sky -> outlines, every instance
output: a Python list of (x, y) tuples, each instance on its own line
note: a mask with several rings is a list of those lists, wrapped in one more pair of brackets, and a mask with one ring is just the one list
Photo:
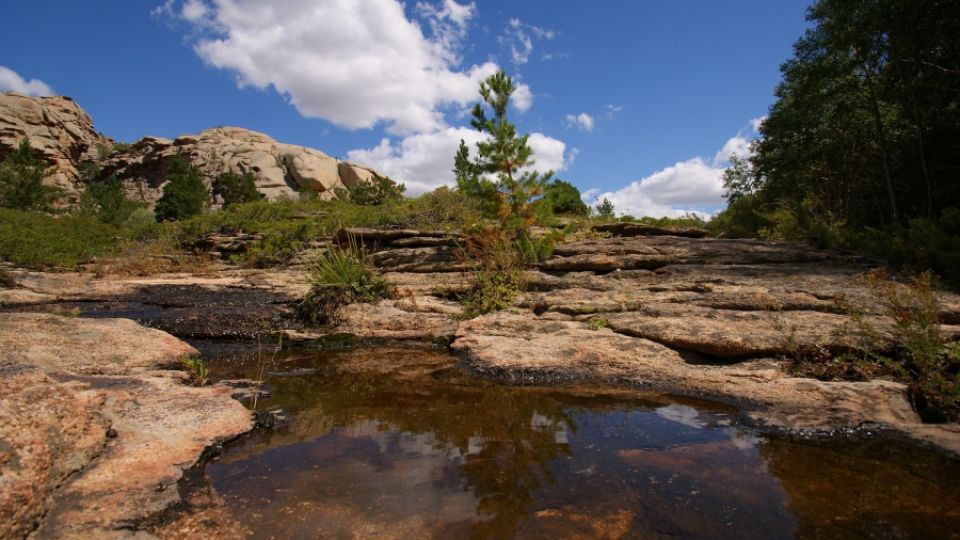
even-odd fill
[(123, 143), (148, 135), (172, 138), (227, 124), (264, 132), (278, 141), (317, 148), (332, 156), (369, 165), (405, 184), (410, 196), (452, 183), (453, 156), (461, 138), (474, 145), (481, 135), (469, 127), (469, 111), (478, 99), (479, 81), (503, 68), (517, 84), (509, 116), (521, 133), (529, 133), (537, 170), (556, 170), (556, 176), (577, 186), (590, 204), (608, 197), (621, 215), (679, 216), (690, 211), (710, 215), (723, 208), (721, 174), (732, 154), (745, 155), (772, 101), (781, 63), (792, 55), (792, 46), (807, 26), (804, 16), (810, 0), (532, 1), (436, 0), (12, 0), (5, 5), (5, 44), (0, 51), (0, 91), (71, 96), (92, 116), (97, 130)]

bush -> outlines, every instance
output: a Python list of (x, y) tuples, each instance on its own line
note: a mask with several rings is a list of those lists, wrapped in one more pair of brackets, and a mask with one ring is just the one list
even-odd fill
[(386, 177), (382, 177), (378, 175), (374, 175), (368, 182), (361, 182), (355, 186), (348, 188), (348, 199), (355, 204), (368, 206), (373, 205), (382, 205), (388, 202), (392, 202), (399, 201), (402, 197), (406, 187), (402, 184), (398, 184)]
[(256, 201), (261, 199), (265, 196), (257, 190), (255, 174), (249, 171), (242, 174), (238, 174), (231, 171), (222, 173), (215, 178), (212, 184), (212, 192), (215, 197), (219, 197), (222, 201), (223, 206), (227, 206), (235, 204)]
[(462, 254), (471, 267), (471, 284), (461, 298), (464, 318), (470, 318), (510, 307), (517, 296), (524, 290), (526, 282), (523, 260), (511, 234), (498, 227), (491, 227), (476, 230), (467, 235)]
[(47, 171), (47, 165), (35, 156), (28, 139), (24, 138), (15, 151), (5, 157), (0, 164), (0, 207), (38, 211), (48, 211), (53, 203), (61, 193), (59, 189), (42, 184)]
[(598, 218), (605, 220), (613, 219), (615, 215), (615, 208), (613, 203), (606, 198), (605, 198), (599, 203), (598, 203), (595, 209)]
[(190, 164), (180, 155), (176, 155), (168, 161), (166, 177), (168, 182), (164, 187), (162, 196), (158, 201), (155, 208), (156, 220), (161, 221), (182, 220), (202, 213), (210, 201), (210, 195), (198, 169)]
[(878, 329), (866, 317), (867, 307), (850, 304), (844, 297), (839, 300), (839, 305), (855, 323), (854, 332), (847, 332), (852, 339), (845, 345), (849, 350), (831, 359), (829, 351), (821, 351), (812, 358), (800, 354), (796, 360), (795, 368), (802, 373), (823, 378), (844, 378), (867, 379), (880, 375), (890, 376), (906, 383), (914, 406), (926, 421), (960, 420), (960, 345), (946, 340), (939, 321), (940, 305), (937, 297), (936, 281), (929, 272), (917, 275), (904, 284), (894, 282), (884, 270), (876, 269), (861, 277), (873, 294), (880, 313), (892, 321), (890, 331)]
[(95, 216), (100, 222), (116, 225), (121, 225), (125, 223), (133, 212), (144, 206), (127, 198), (121, 181), (116, 176), (112, 175), (105, 180), (88, 182), (80, 202), (81, 212)]
[(388, 281), (376, 272), (363, 251), (354, 239), (350, 238), (346, 247), (334, 246), (308, 263), (307, 268), (310, 289), (307, 295), (296, 304), (297, 311), (303, 319), (313, 324), (337, 323), (340, 308), (351, 303), (370, 302), (389, 297), (391, 290)]
[(550, 207), (555, 214), (568, 214), (584, 216), (588, 214), (590, 210), (588, 206), (582, 201), (581, 194), (577, 188), (571, 184), (557, 178), (546, 186), (543, 199)]

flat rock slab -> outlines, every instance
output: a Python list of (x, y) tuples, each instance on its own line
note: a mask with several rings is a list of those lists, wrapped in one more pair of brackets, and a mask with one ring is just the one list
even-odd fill
[(46, 371), (82, 374), (125, 374), (136, 368), (154, 368), (164, 366), (175, 366), (181, 357), (199, 354), (193, 347), (163, 331), (147, 328), (127, 319), (85, 319), (33, 313), (0, 313), (0, 362), (12, 363), (36, 366)]
[(163, 332), (123, 319), (78, 319), (45, 314), (0, 313), (0, 471), (0, 538), (34, 535), (43, 538), (111, 538), (143, 536), (135, 531), (140, 522), (179, 500), (176, 483), (208, 446), (252, 429), (252, 414), (232, 396), (230, 387), (188, 387), (184, 372), (158, 370), (196, 351), (187, 344)]
[[(607, 329), (594, 330), (587, 323), (540, 318), (527, 313), (499, 312), (460, 323), (453, 346), (476, 371), (519, 381), (539, 382), (587, 379), (605, 382), (620, 382), (653, 387), (659, 390), (715, 398), (734, 398), (747, 407), (747, 414), (756, 421), (776, 427), (806, 429), (833, 429), (871, 423), (887, 425), (908, 433), (923, 426), (907, 399), (904, 384), (879, 380), (864, 382), (825, 382), (786, 376), (777, 362), (760, 360), (730, 365), (705, 364), (696, 355), (686, 354), (651, 340), (619, 334)], [(942, 436), (937, 443), (956, 452), (960, 452), (960, 437)]]

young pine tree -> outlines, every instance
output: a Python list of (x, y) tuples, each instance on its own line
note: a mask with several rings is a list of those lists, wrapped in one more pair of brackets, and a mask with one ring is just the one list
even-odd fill
[(544, 187), (553, 175), (552, 171), (542, 174), (524, 169), (534, 164), (531, 148), (527, 145), (528, 135), (518, 135), (514, 124), (508, 121), (507, 114), (510, 97), (516, 89), (514, 81), (501, 70), (480, 83), (480, 93), (483, 102), (475, 105), (472, 111), (471, 125), (489, 137), (477, 143), (478, 156), (469, 169), (464, 169), (463, 164), (469, 162), (466, 146), (462, 143), (455, 161), (455, 173), (468, 172), (476, 176), (479, 191), (483, 192), (482, 175), (493, 175), (497, 178), (495, 197), (500, 221), (507, 228), (525, 232), (535, 220), (534, 202), (543, 194)]
[(43, 180), (46, 174), (47, 167), (45, 163), (36, 157), (28, 139), (23, 138), (15, 151), (4, 158), (0, 165), (0, 207), (4, 207), (25, 210), (44, 211), (49, 210), (50, 206), (59, 193), (59, 189), (43, 185)]

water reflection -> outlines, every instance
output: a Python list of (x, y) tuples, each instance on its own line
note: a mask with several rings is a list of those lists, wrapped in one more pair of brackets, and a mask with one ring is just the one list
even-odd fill
[[(857, 536), (859, 531), (943, 532), (960, 523), (958, 496), (950, 491), (958, 477), (956, 462), (915, 451), (878, 465), (877, 458), (849, 453), (838, 445), (822, 447), (764, 439), (733, 425), (733, 411), (713, 404), (615, 390), (510, 388), (471, 378), (458, 370), (444, 352), (403, 349), (379, 349), (323, 355), (296, 353), (283, 357), (268, 381), (274, 392), (267, 405), (284, 410), (293, 420), (272, 431), (259, 432), (228, 448), (221, 460), (208, 466), (207, 474), (232, 511), (256, 538), (456, 538), (561, 537), (782, 538), (818, 536)], [(939, 511), (941, 527), (924, 526), (920, 517)], [(899, 528), (856, 529), (875, 518)], [(903, 460), (922, 464), (924, 476), (899, 464)], [(233, 368), (235, 377), (251, 369), (242, 361)], [(865, 500), (851, 485), (871, 493)], [(887, 443), (876, 448), (901, 448)]]

